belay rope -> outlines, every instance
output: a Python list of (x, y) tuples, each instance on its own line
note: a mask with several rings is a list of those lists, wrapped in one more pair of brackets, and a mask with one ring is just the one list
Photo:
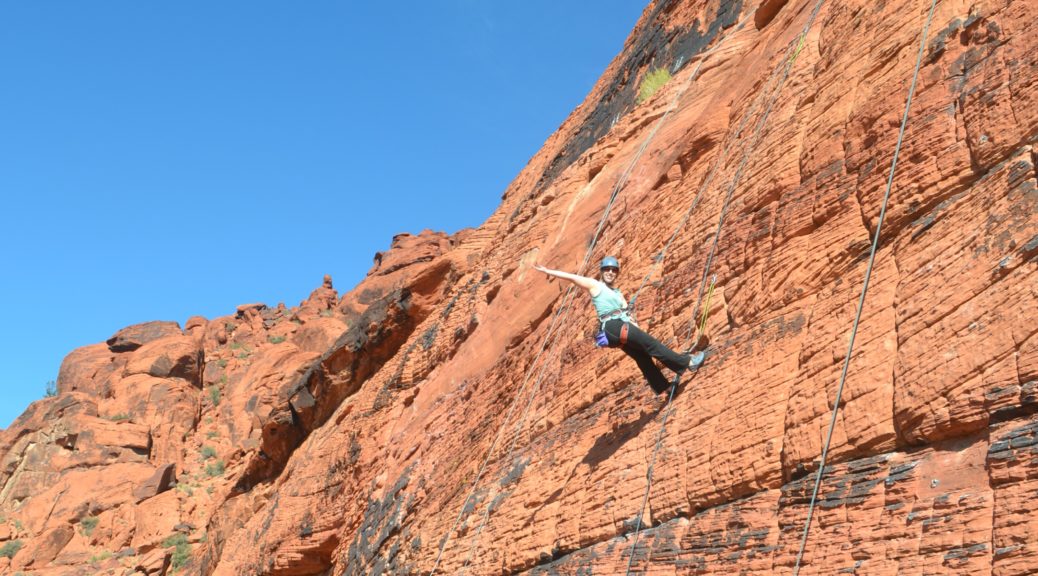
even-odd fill
[[(613, 200), (620, 190), (626, 183), (633, 169), (649, 144), (672, 111), (681, 97), (689, 87), (693, 79), (697, 76), (705, 57), (718, 49), (724, 37), (717, 47), (694, 56), (699, 62), (682, 87), (674, 96), (665, 113), (659, 120), (640, 147), (618, 182), (613, 194)], [(529, 412), (538, 393), (544, 374), (544, 370), (548, 363), (543, 362), (522, 419), (516, 427), (516, 431), (506, 461), (511, 460), (520, 433), (525, 425)], [(604, 215), (593, 241), (589, 247), (581, 271), (586, 267), (593, 249), (606, 222)], [(480, 535), (489, 517), (490, 508), (488, 504), (482, 520), (473, 537), (474, 541)], [(472, 555), (472, 550), (463, 567), (467, 567)], [(571, 294), (572, 286), (567, 292), (567, 297)], [(738, 26), (742, 25), (741, 21)]]
[[(649, 143), (670, 114), (680, 97), (687, 89), (702, 66), (703, 58), (714, 50), (695, 55), (701, 60), (687, 80), (685, 84), (672, 100), (667, 110), (639, 148), (631, 162), (614, 187), (578, 272), (582, 272), (587, 267), (618, 194), (626, 184), (632, 170)], [(494, 439), (486, 457), (472, 483), (472, 488), (463, 503), (456, 519), (442, 541), (430, 575), (435, 574), (447, 544), (460, 523), (468, 504), (474, 496), (480, 480), (485, 472), (506, 424), (511, 420), (511, 416), (519, 398), (524, 395), (532, 372), (528, 371), (518, 392), (511, 403), (502, 425)], [(571, 285), (565, 293), (559, 307), (556, 311), (540, 348), (530, 366), (536, 365), (552, 337), (559, 333), (555, 330), (561, 325), (560, 318), (567, 314), (570, 308), (568, 304), (574, 289)], [(542, 363), (523, 417), (517, 430), (521, 431), (538, 390), (547, 362)], [(476, 537), (482, 530), (490, 511), (489, 502), (482, 522), (475, 535)], [(509, 458), (513, 452), (518, 436), (518, 432), (512, 443)], [(469, 562), (467, 558), (465, 567)]]
[[(686, 339), (690, 338), (695, 325), (696, 313), (703, 301), (710, 270), (730, 202), (747, 162), (759, 139), (760, 134), (781, 89), (806, 40), (807, 35), (817, 16), (824, 0), (818, 0), (789, 57), (785, 59), (779, 79), (747, 145), (743, 148), (743, 154), (724, 200), (710, 251), (704, 266), (704, 271), (698, 294), (696, 306), (693, 310)], [(676, 382), (670, 389), (658, 438), (646, 473), (647, 479), (645, 492), (641, 506), (637, 514), (636, 527), (625, 574), (630, 575), (640, 535), (642, 521), (652, 485), (655, 462), (665, 434), (666, 424), (672, 411), (670, 407), (676, 390)], [(750, 115), (749, 111), (740, 124), (738, 136)], [(702, 323), (704, 327), (708, 310), (704, 308)], [(712, 295), (714, 282), (710, 283), (710, 294)], [(699, 201), (698, 193), (692, 207)]]
[[(912, 97), (915, 89), (927, 32), (937, 0), (932, 0), (931, 8), (924, 27), (922, 39), (920, 45), (920, 52), (908, 97), (889, 177), (887, 187), (874, 238), (868, 266), (848, 351), (845, 359), (843, 371), (834, 406), (832, 419), (817, 475), (800, 549), (794, 570), (794, 574), (798, 573), (811, 524), (812, 515), (825, 466), (826, 459), (840, 403), (842, 392), (845, 382), (854, 341), (871, 273), (878, 244), (879, 236), (890, 194), (898, 155), (902, 142)], [(746, 154), (737, 172), (726, 199), (712, 247), (706, 263), (697, 301), (697, 307), (702, 303), (706, 282), (722, 226), (725, 212), (747, 158)], [(648, 471), (646, 492), (638, 518), (639, 527), (635, 530), (635, 541), (631, 547), (631, 557), (628, 564), (627, 573), (629, 574), (636, 549), (640, 525), (649, 493), (651, 489), (652, 473), (659, 448), (661, 446), (666, 424), (672, 410), (665, 413), (660, 432)], [(584, 269), (597, 242), (601, 231), (611, 208), (621, 187), (625, 184), (631, 169), (646, 146), (646, 141), (639, 150), (634, 160), (621, 178), (608, 203), (605, 212), (594, 237), (590, 245), (580, 270)], [(431, 574), (434, 574), (450, 536), (456, 528), (464, 512), (465, 507), (471, 499), (500, 437), (500, 429), (499, 433), (493, 442), (489, 453), (474, 481), (472, 491), (466, 499), (458, 518), (441, 545), (439, 554)], [(572, 286), (564, 296), (562, 304), (557, 311), (543, 343), (532, 364), (535, 365), (540, 358), (549, 340), (559, 334), (555, 330), (559, 325), (558, 321), (564, 314), (568, 314), (569, 310), (567, 306), (572, 290)], [(810, 19), (789, 59), (786, 69), (786, 74), (804, 46), (806, 35), (820, 7), (824, 0), (818, 0)], [(706, 303), (702, 310), (699, 324), (700, 334), (705, 328), (705, 323), (709, 310), (710, 301), (716, 280), (715, 274), (706, 293)], [(516, 398), (522, 395), (529, 380), (529, 372)], [(770, 103), (759, 123), (757, 133), (765, 120), (770, 109)], [(483, 521), (477, 533), (482, 530), (490, 511), (489, 504), (487, 510), (483, 517)], [(505, 424), (509, 421), (515, 405), (514, 399), (505, 420)], [(667, 407), (672, 403), (674, 391), (672, 387), (668, 398)], [(689, 330), (690, 335), (695, 322), (696, 311), (694, 308), (692, 321)], [(535, 397), (541, 378), (538, 376), (533, 395)], [(523, 420), (525, 422), (533, 397), (526, 408)], [(698, 194), (688, 213), (698, 204)], [(751, 149), (756, 139), (756, 133), (753, 142), (747, 149)], [(673, 235), (668, 242), (667, 248), (674, 239)], [(543, 377), (544, 365), (541, 365), (541, 372)], [(516, 437), (512, 444), (514, 450)], [(678, 228), (685, 223), (684, 219)], [(662, 118), (657, 127), (662, 124)], [(658, 261), (663, 261), (661, 255)], [(643, 288), (639, 286), (638, 293)], [(655, 134), (654, 130), (649, 139)]]
[[(710, 50), (698, 54), (693, 57), (701, 60), (696, 68), (686, 81), (684, 85), (679, 92), (675, 95), (670, 104), (667, 111), (660, 119), (654, 127), (652, 131), (640, 147), (634, 158), (628, 166), (621, 178), (618, 182), (613, 194), (613, 198), (610, 202), (610, 207), (620, 189), (626, 182), (635, 165), (651, 140), (673, 110), (677, 102), (687, 89), (693, 80), (697, 75), (703, 63), (703, 58), (718, 50), (727, 37), (727, 34), (719, 41), (718, 46)], [(536, 380), (535, 385), (523, 417), (516, 429), (516, 435), (514, 436), (507, 460), (511, 460), (519, 434), (524, 426), (530, 409), (537, 395), (543, 375), (543, 371), (548, 362), (541, 364), (541, 372)], [(593, 241), (589, 247), (588, 252), (582, 265), (581, 270), (586, 266), (595, 242), (599, 239), (599, 234), (604, 227), (605, 221), (605, 216), (603, 216)], [(473, 535), (473, 540), (477, 539), (481, 533), (489, 517), (490, 509), (490, 505), (488, 504), (479, 527)], [(468, 565), (475, 548), (474, 544), (462, 568), (464, 573), (464, 568)], [(732, 30), (739, 30), (748, 19), (748, 16), (734, 26)], [(685, 217), (686, 221), (691, 212), (691, 207)], [(567, 291), (566, 298), (568, 299), (571, 291)], [(673, 386), (670, 393), (673, 394)], [(672, 236), (671, 241), (675, 238)]]
[[(709, 309), (710, 301), (716, 281), (716, 273), (707, 288), (707, 281), (724, 221), (724, 217), (735, 189), (748, 160), (779, 91), (805, 43), (807, 34), (815, 19), (824, 0), (818, 0), (807, 23), (786, 63), (782, 77), (772, 98), (758, 122), (755, 132), (750, 142), (744, 150), (744, 154), (725, 199), (709, 255), (708, 255), (697, 299), (697, 305), (693, 310), (688, 333), (689, 338), (696, 323), (697, 310), (702, 314), (699, 323), (700, 335), (704, 331)], [(927, 32), (937, 0), (932, 0), (931, 9), (924, 28), (920, 49), (920, 53), (907, 102), (876, 232), (849, 348), (846, 358), (834, 408), (832, 420), (823, 453), (809, 510), (800, 551), (798, 555), (794, 575), (798, 572), (810, 526), (812, 514), (825, 465), (825, 460), (831, 439), (857, 328), (872, 269), (880, 232), (891, 188), (898, 155), (902, 141), (912, 96), (914, 92)], [(634, 166), (665, 119), (671, 112), (674, 105), (687, 88), (702, 64), (702, 59), (699, 65), (691, 75), (683, 88), (675, 97), (670, 107), (638, 150), (634, 158), (617, 183), (614, 189), (578, 272), (582, 272), (586, 268), (618, 194), (626, 183)], [(523, 395), (530, 376), (528, 371), (519, 392), (513, 400), (503, 423), (475, 479), (469, 495), (465, 500), (454, 524), (443, 540), (433, 568), (430, 574), (435, 574), (446, 546), (464, 514), (467, 505), (471, 501), (504, 429), (504, 425), (509, 422), (518, 398)], [(673, 410), (667, 410), (662, 421), (660, 431), (647, 472), (647, 485), (641, 508), (637, 517), (637, 525), (626, 574), (630, 572), (637, 547), (644, 510), (651, 490), (653, 470), (659, 449), (661, 447), (667, 421)], [(555, 329), (561, 325), (559, 320), (568, 314), (570, 308), (568, 304), (574, 288), (570, 287), (564, 296), (561, 304), (554, 316), (541, 347), (531, 365), (536, 365), (552, 337), (559, 335)], [(547, 362), (541, 365), (531, 396), (512, 442), (509, 459), (514, 452), (514, 448), (540, 385)], [(700, 197), (698, 193), (689, 210), (667, 243), (657, 262), (661, 262), (667, 250), (697, 204)], [(490, 504), (488, 503), (482, 522), (474, 537), (478, 538), (489, 516)], [(666, 407), (671, 406), (676, 386), (671, 386)], [(649, 276), (646, 276), (632, 300), (636, 299)], [(470, 548), (470, 553), (464, 564), (463, 569), (469, 564), (473, 550)], [(706, 304), (700, 309), (704, 296), (706, 290)], [(712, 170), (708, 180), (714, 175)]]
[(904, 135), (922, 61), (929, 27), (935, 10), (936, 0), (932, 0), (930, 9), (922, 31), (916, 65), (909, 90), (889, 173), (886, 188), (871, 247), (869, 259), (853, 325), (850, 340), (834, 402), (831, 419), (819, 464), (802, 537), (793, 572), (794, 576), (798, 575), (806, 545), (814, 510), (825, 467), (826, 461), (836, 422), (856, 336), (872, 272), (886, 210), (891, 192), (898, 158)]

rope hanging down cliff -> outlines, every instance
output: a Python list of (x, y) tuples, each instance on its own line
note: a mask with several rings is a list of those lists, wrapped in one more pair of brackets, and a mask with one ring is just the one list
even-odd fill
[[(522, 419), (516, 429), (516, 430), (509, 453), (509, 460), (514, 453), (515, 449), (515, 445), (524, 426), (525, 422), (528, 417), (529, 411), (538, 393), (543, 376), (543, 370), (548, 365), (546, 361), (541, 367), (541, 373), (536, 379), (533, 392), (531, 395)], [(483, 515), (483, 518), (478, 529), (473, 536), (473, 540), (476, 541), (481, 533), (489, 516), (492, 507), (488, 505)], [(620, 183), (626, 182), (626, 178), (630, 173), (634, 165), (637, 163), (638, 159), (648, 144), (648, 139), (642, 145), (637, 156), (628, 167), (623, 179)], [(668, 112), (664, 116), (669, 115), (674, 105), (687, 88), (687, 83), (690, 83), (700, 68), (697, 67), (696, 71), (689, 78), (686, 83), (686, 85), (675, 97)], [(732, 31), (741, 29), (749, 17), (747, 16), (734, 27), (725, 34), (725, 38), (722, 38), (722, 43)], [(720, 43), (715, 49), (699, 54), (695, 57), (701, 58), (720, 49)], [(464, 566), (467, 566), (476, 548), (475, 544), (472, 548)], [(662, 119), (659, 124), (658, 123), (650, 136), (650, 139), (663, 123)], [(701, 362), (701, 360), (690, 360), (690, 368), (692, 364), (699, 365), (695, 362)], [(567, 300), (571, 293), (567, 292)], [(623, 338), (622, 331), (621, 333), (621, 341)], [(686, 214), (686, 221), (689, 214)], [(567, 309), (566, 314), (570, 311)], [(678, 233), (676, 229), (675, 234)], [(508, 420), (510, 419), (510, 412)], [(699, 355), (701, 358), (702, 354)]]
[[(626, 183), (628, 177), (652, 138), (673, 110), (680, 99), (687, 90), (693, 79), (697, 77), (704, 58), (720, 49), (721, 45), (728, 36), (727, 32), (715, 48), (698, 54), (692, 58), (701, 59), (696, 68), (686, 80), (682, 88), (676, 93), (669, 106), (667, 112), (663, 115), (650, 134), (640, 147), (638, 152), (625, 171), (620, 184)], [(515, 447), (533, 404), (538, 394), (543, 377), (545, 368), (549, 365), (549, 361), (545, 361), (541, 366), (522, 418), (516, 426), (506, 462), (510, 461), (515, 453)], [(492, 508), (489, 503), (485, 509), (482, 519), (472, 538), (473, 543), (463, 568), (467, 567), (474, 553), (478, 548), (478, 539), (489, 517)], [(744, 25), (748, 18), (744, 18), (731, 29), (729, 33), (739, 29)], [(557, 349), (553, 353), (559, 354), (561, 350)], [(567, 290), (566, 297), (570, 296), (571, 292)], [(588, 251), (588, 257), (593, 252)], [(498, 489), (495, 488), (495, 498)], [(494, 498), (488, 498), (491, 502)], [(596, 234), (596, 242), (598, 238)]]
[(793, 572), (794, 576), (798, 575), (806, 545), (813, 515), (837, 418), (855, 341), (869, 284), (888, 203), (891, 192), (897, 163), (922, 62), (929, 27), (934, 13), (937, 0), (932, 0), (928, 15), (922, 30), (917, 60), (909, 90), (887, 181), (886, 188), (872, 243), (867, 267), (848, 346), (832, 411), (831, 419), (816, 476), (803, 533)]
[[(620, 192), (625, 185), (633, 168), (660, 127), (671, 113), (679, 98), (689, 86), (701, 67), (704, 57), (715, 50), (712, 50), (693, 56), (701, 60), (682, 88), (672, 100), (666, 112), (657, 123), (653, 130), (639, 148), (630, 164), (618, 180), (612, 191), (602, 216), (586, 252), (579, 270), (583, 271), (591, 260), (591, 256), (607, 221), (613, 205)], [(472, 484), (472, 489), (464, 501), (457, 517), (441, 544), (431, 574), (435, 574), (447, 544), (460, 523), (468, 504), (474, 495), (504, 429), (506, 424), (510, 421), (517, 400), (524, 395), (531, 372), (527, 372), (519, 391), (510, 406), (502, 425), (494, 439), (486, 457)], [(566, 292), (558, 309), (555, 313), (541, 346), (531, 365), (536, 365), (552, 337), (558, 334), (556, 328), (561, 325), (560, 321), (568, 312), (568, 304), (573, 292), (572, 285)], [(527, 415), (538, 390), (546, 361), (542, 366), (520, 425), (525, 422)], [(512, 446), (514, 450), (514, 439)]]
[[(780, 91), (804, 45), (807, 36), (825, 0), (817, 0), (808, 19), (790, 55), (783, 59), (784, 65), (780, 68), (782, 72), (744, 151), (738, 167), (727, 192), (719, 217), (711, 248), (704, 266), (704, 271), (698, 294), (696, 306), (693, 310), (686, 341), (690, 338), (694, 325), (697, 311), (702, 304), (707, 280), (725, 220), (725, 216), (732, 197), (741, 177), (743, 171), (759, 140), (760, 134)], [(665, 414), (647, 472), (647, 483), (641, 507), (638, 512), (634, 540), (630, 547), (630, 554), (625, 574), (630, 574), (639, 539), (642, 520), (652, 485), (655, 462), (665, 434), (666, 423), (671, 411), (670, 407), (676, 388), (675, 384), (670, 390)], [(698, 202), (698, 193), (693, 203)], [(741, 122), (740, 131), (745, 123)], [(744, 118), (750, 117), (750, 112)]]

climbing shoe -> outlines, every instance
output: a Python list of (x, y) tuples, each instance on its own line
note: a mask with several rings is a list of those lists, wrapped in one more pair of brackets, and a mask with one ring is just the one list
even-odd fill
[(706, 352), (701, 350), (691, 356), (689, 363), (689, 369), (693, 370), (697, 370), (704, 362), (706, 358)]

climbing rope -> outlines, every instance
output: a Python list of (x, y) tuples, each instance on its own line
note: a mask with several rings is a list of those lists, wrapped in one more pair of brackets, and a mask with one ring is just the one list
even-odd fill
[[(690, 86), (694, 78), (698, 75), (706, 56), (718, 50), (723, 37), (716, 48), (693, 56), (700, 61), (670, 102), (667, 109), (654, 126), (652, 130), (639, 147), (631, 161), (621, 175), (614, 187), (605, 211), (600, 221), (580, 267), (577, 273), (582, 273), (589, 263), (594, 249), (607, 221), (612, 206), (620, 191), (625, 187), (634, 168), (657, 133), (675, 108), (677, 103)], [(504, 461), (510, 461), (514, 455), (515, 448), (534, 401), (538, 395), (546, 368), (550, 363), (550, 358), (541, 364), (522, 417), (515, 429), (508, 456)], [(462, 568), (462, 574), (469, 564), (476, 549), (478, 539), (488, 520), (493, 499), (489, 499), (481, 521), (473, 536), (473, 544)], [(574, 289), (571, 285), (564, 296), (561, 309), (568, 309), (566, 305)], [(510, 420), (511, 408), (505, 420), (505, 425)], [(521, 397), (526, 390), (522, 389), (516, 398)], [(439, 557), (433, 571), (439, 562)], [(544, 339), (546, 345), (548, 338)]]
[[(617, 197), (627, 182), (633, 168), (660, 127), (673, 110), (674, 105), (690, 84), (691, 79), (696, 75), (702, 64), (702, 59), (699, 64), (682, 89), (674, 98), (665, 114), (659, 120), (653, 130), (639, 148), (634, 157), (614, 186), (605, 209), (577, 273), (582, 273), (590, 262), (594, 249), (607, 221)], [(506, 424), (511, 420), (511, 416), (519, 398), (524, 396), (532, 371), (528, 371), (519, 391), (511, 403), (505, 418), (472, 484), (472, 489), (464, 501), (457, 517), (440, 546), (437, 557), (430, 575), (435, 574), (447, 544), (463, 518), (467, 505), (475, 494), (481, 479), (492, 456)], [(554, 329), (562, 324), (558, 321), (569, 311), (568, 303), (575, 288), (571, 285), (564, 295), (560, 307), (553, 316), (553, 320), (531, 367), (537, 364), (552, 337), (556, 333)], [(547, 361), (541, 364), (541, 368), (521, 422), (521, 427), (525, 422), (531, 405), (537, 393)], [(481, 532), (486, 519), (489, 515), (489, 502), (488, 509), (477, 533)], [(515, 440), (512, 441), (512, 449), (514, 450)]]
[(647, 485), (640, 508), (635, 533), (635, 540), (632, 545), (630, 554), (625, 574), (629, 576), (632, 566), (641, 526), (641, 519), (648, 501), (657, 454), (662, 445), (667, 421), (674, 410), (669, 409), (671, 404), (676, 390), (676, 386), (671, 386), (668, 394), (668, 398), (663, 419), (647, 472)]
[[(655, 256), (653, 265), (643, 279), (630, 301), (636, 303), (639, 295), (660, 264), (665, 260), (666, 255), (675, 239), (679, 236), (681, 231), (690, 218), (694, 210), (698, 205), (703, 192), (708, 188), (712, 181), (722, 160), (726, 158), (751, 114), (746, 114), (742, 119), (735, 133), (736, 137), (732, 139), (713, 163), (711, 169), (706, 178), (699, 188), (689, 207), (669, 237), (662, 250)], [(749, 18), (749, 15), (733, 27), (732, 31), (738, 31)], [(720, 44), (715, 50), (720, 48)], [(754, 111), (757, 103), (755, 102)]]
[[(533, 371), (527, 371), (519, 391), (510, 403), (508, 412), (474, 480), (469, 494), (464, 501), (457, 517), (441, 544), (433, 567), (429, 576), (435, 575), (447, 544), (463, 518), (467, 505), (474, 495), (504, 430), (509, 421), (519, 398), (524, 396), (528, 382)], [(602, 216), (577, 273), (584, 271), (587, 265), (617, 197), (625, 182), (627, 171), (618, 181), (611, 193)], [(568, 304), (575, 287), (571, 286), (565, 292), (561, 303), (554, 315), (540, 348), (530, 366), (536, 366), (553, 335), (557, 333), (554, 329), (561, 325), (560, 319), (568, 313)], [(546, 365), (547, 361), (541, 364), (541, 373)]]
[[(743, 149), (743, 154), (724, 200), (710, 251), (704, 266), (703, 278), (701, 282), (696, 305), (693, 309), (691, 320), (685, 340), (689, 340), (695, 325), (697, 311), (702, 305), (706, 283), (730, 202), (745, 167), (758, 141), (762, 129), (792, 67), (800, 53), (808, 33), (818, 14), (824, 0), (817, 0), (809, 18), (797, 41), (789, 57), (783, 59), (784, 63), (781, 74), (759, 119), (748, 143)], [(672, 410), (670, 408), (677, 382), (671, 388), (657, 443), (654, 449), (648, 470), (646, 488), (641, 507), (638, 511), (633, 543), (630, 548), (630, 554), (625, 575), (629, 576), (640, 536), (642, 520), (652, 485), (655, 461), (664, 437), (666, 422)], [(737, 138), (750, 115), (749, 111), (744, 117), (736, 134)], [(698, 202), (699, 193), (693, 203)], [(713, 283), (711, 283), (711, 295), (713, 290)], [(761, 94), (767, 94), (767, 89)]]
[(794, 576), (798, 575), (805, 549), (816, 503), (834, 430), (853, 350), (856, 334), (858, 329), (876, 255), (882, 226), (892, 188), (898, 158), (907, 124), (912, 100), (916, 87), (925, 47), (929, 27), (934, 13), (937, 0), (932, 0), (930, 9), (922, 31), (917, 60), (906, 102), (887, 182), (884, 196), (872, 244), (868, 263), (853, 325), (849, 345), (845, 358), (832, 412), (831, 419), (816, 476), (805, 525), (793, 572)]
[[(769, 78), (765, 89), (761, 91), (760, 98), (756, 99), (747, 113), (743, 115), (738, 127), (720, 155), (715, 158), (711, 168), (681, 220), (672, 232), (660, 253), (655, 258), (655, 262), (643, 279), (631, 300), (636, 302), (640, 293), (659, 265), (663, 262), (670, 247), (690, 218), (691, 214), (698, 205), (703, 194), (711, 185), (719, 167), (727, 160), (729, 153), (739, 140), (748, 121), (756, 114), (758, 106), (765, 101), (765, 94), (778, 94), (773, 91), (776, 84), (780, 87), (785, 80), (789, 70), (798, 56), (804, 44), (808, 28), (804, 29), (790, 57), (784, 60), (786, 67), (777, 67)], [(716, 239), (722, 225), (727, 205), (727, 200), (719, 222), (714, 244), (716, 248)], [(756, 135), (770, 111), (770, 104), (759, 122)], [(713, 253), (713, 249), (707, 264), (704, 268), (704, 278), (708, 275)], [(697, 303), (693, 311), (693, 318), (702, 301), (702, 285)], [(815, 6), (811, 19), (815, 17), (822, 1)], [(775, 82), (776, 78), (780, 78), (779, 71), (784, 71), (786, 75), (781, 75), (781, 79)], [(738, 179), (738, 174), (731, 187), (733, 191)], [(749, 16), (737, 25), (736, 30), (749, 18)], [(744, 147), (745, 152), (751, 147)], [(744, 153), (744, 160), (749, 154)]]
[[(489, 451), (472, 483), (472, 489), (463, 502), (457, 517), (440, 546), (434, 566), (430, 572), (430, 576), (434, 575), (442, 558), (442, 555), (451, 536), (457, 528), (463, 516), (468, 503), (472, 500), (479, 482), (485, 471), (496, 446), (505, 428), (502, 426), (493, 440)], [(549, 327), (548, 332), (532, 364), (535, 365), (543, 352), (556, 326), (559, 313), (564, 309), (564, 305), (556, 313)], [(506, 414), (505, 423), (509, 420), (516, 405), (514, 398)], [(520, 388), (520, 393), (524, 391), (529, 379), (527, 375)]]
[(711, 266), (714, 259), (728, 208), (735, 191), (741, 179), (742, 174), (759, 140), (762, 129), (766, 122), (779, 93), (804, 45), (808, 34), (825, 0), (817, 0), (813, 8), (807, 23), (799, 36), (797, 43), (792, 54), (787, 60), (777, 87), (762, 114), (748, 144), (745, 148), (739, 165), (728, 189), (718, 221), (718, 225), (713, 238), (711, 248), (708, 255), (699, 289), (696, 306), (693, 310), (686, 339), (690, 336), (695, 324), (696, 312), (701, 306)]
[(710, 286), (707, 292), (706, 301), (701, 314), (700, 322), (698, 328), (698, 334), (705, 334), (706, 324), (710, 308), (711, 300), (716, 284), (717, 278), (715, 273), (711, 280)]

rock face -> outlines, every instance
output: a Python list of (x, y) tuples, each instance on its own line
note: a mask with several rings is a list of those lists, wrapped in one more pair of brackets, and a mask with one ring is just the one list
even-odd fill
[[(937, 3), (925, 42), (919, 75), (818, 495), (812, 497), (895, 150), (929, 4), (914, 1), (821, 3), (768, 0), (762, 3), (654, 1), (600, 82), (506, 190), (500, 207), (482, 226), (450, 236), (432, 232), (397, 236), (358, 286), (340, 298), (329, 277), (298, 307), (245, 304), (223, 318), (134, 325), (104, 343), (73, 351), (62, 365), (57, 397), (37, 401), (0, 438), (0, 573), (276, 575), (459, 574), (730, 573), (792, 573), (810, 513), (801, 574), (1032, 574), (1038, 570), (1038, 239), (1038, 49), (1038, 21), (1028, 0)], [(534, 262), (574, 271), (608, 253), (621, 258), (621, 288), (636, 298), (640, 326), (678, 349), (690, 342), (692, 325), (704, 318), (714, 351), (702, 369), (686, 378), (672, 404), (652, 393), (623, 352), (595, 349), (590, 305), (530, 268)], [(652, 97), (636, 102), (640, 79), (655, 67), (669, 69), (674, 77)]]

